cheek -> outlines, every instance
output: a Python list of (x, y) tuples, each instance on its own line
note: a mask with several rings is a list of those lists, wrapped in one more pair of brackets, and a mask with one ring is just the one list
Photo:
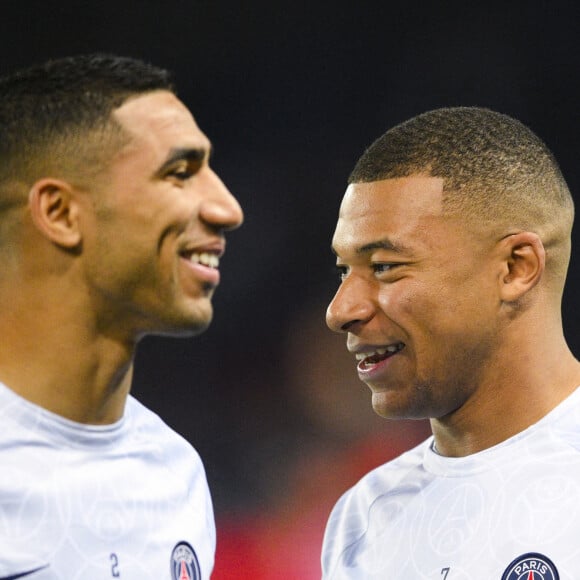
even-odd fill
[(470, 344), (478, 339), (485, 331), (485, 316), (478, 300), (470, 296), (458, 294), (457, 289), (451, 283), (427, 284), (414, 283), (403, 284), (401, 279), (400, 284), (394, 283), (379, 296), (380, 308), (395, 328), (385, 328), (386, 333), (397, 332), (397, 337), (407, 342), (411, 352), (419, 359), (446, 358), (449, 350), (454, 352), (464, 344)]
[(400, 327), (408, 329), (419, 326), (426, 327), (445, 301), (442, 289), (437, 289), (414, 281), (403, 279), (384, 287), (379, 294), (379, 304), (382, 311), (389, 319)]

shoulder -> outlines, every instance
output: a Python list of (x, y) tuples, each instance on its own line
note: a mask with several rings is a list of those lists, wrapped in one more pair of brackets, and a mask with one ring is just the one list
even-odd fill
[(541, 444), (539, 450), (547, 449), (550, 454), (558, 447), (565, 446), (572, 453), (577, 454), (580, 450), (580, 388), (578, 388), (566, 399), (557, 407), (535, 425), (531, 429), (536, 439), (540, 440)]
[(127, 399), (126, 415), (130, 424), (130, 438), (133, 449), (138, 450), (150, 455), (152, 459), (163, 462), (165, 467), (182, 475), (187, 474), (205, 479), (205, 473), (202, 461), (197, 451), (190, 442), (168, 425), (161, 417), (131, 396)]
[(213, 527), (213, 507), (204, 464), (199, 454), (192, 444), (168, 425), (158, 415), (131, 396), (127, 399), (126, 417), (130, 424), (127, 452), (139, 457), (141, 463), (145, 466), (150, 477), (158, 478), (159, 484), (165, 487), (171, 486), (175, 491), (175, 497), (180, 497), (184, 505), (191, 505), (196, 513), (206, 512), (208, 526)]
[[(324, 537), (322, 557), (323, 570), (325, 574), (334, 569), (338, 561), (348, 548), (362, 539), (368, 527), (371, 509), (378, 500), (387, 496), (396, 497), (406, 489), (421, 489), (424, 470), (422, 466), (424, 454), (432, 439), (430, 438), (393, 460), (386, 463), (371, 471), (341, 497), (334, 507), (328, 521)], [(394, 518), (396, 517), (397, 501), (392, 504)]]

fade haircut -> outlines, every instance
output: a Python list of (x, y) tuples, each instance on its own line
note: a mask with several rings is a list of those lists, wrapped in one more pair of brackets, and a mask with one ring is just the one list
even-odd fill
[(349, 183), (366, 182), (423, 174), (442, 178), (444, 182), (443, 206), (446, 211), (459, 214), (464, 219), (497, 221), (504, 217), (512, 223), (512, 227), (526, 229), (555, 219), (555, 213), (571, 226), (574, 211), (571, 195), (554, 156), (538, 136), (520, 122), (504, 114), (477, 107), (455, 107), (432, 110), (417, 116), (392, 128), (370, 145), (358, 161), (349, 178)]
[(420, 174), (443, 178), (442, 210), (445, 215), (460, 219), (473, 234), (488, 239), (498, 239), (519, 231), (531, 231), (540, 236), (546, 252), (547, 279), (555, 291), (555, 296), (561, 297), (570, 259), (574, 204), (566, 182), (552, 153), (541, 139), (521, 122), (504, 114), (477, 107), (452, 107), (428, 111), (392, 128), (370, 145), (357, 162), (349, 178), (349, 183), (370, 182)]
[(90, 175), (96, 173), (102, 165), (127, 138), (112, 116), (112, 112), (132, 96), (157, 90), (174, 91), (170, 72), (133, 58), (102, 54), (88, 54), (51, 60), (0, 78), (0, 209), (22, 201), (22, 192), (47, 172), (62, 172), (67, 169)]

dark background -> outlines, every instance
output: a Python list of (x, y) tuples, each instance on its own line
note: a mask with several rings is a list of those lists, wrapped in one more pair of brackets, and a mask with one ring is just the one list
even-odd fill
[[(227, 2), (220, 0), (179, 0), (128, 2), (107, 0), (98, 2), (6, 2), (0, 22), (0, 73), (47, 58), (81, 52), (104, 51), (140, 57), (175, 71), (179, 94), (215, 145), (214, 167), (242, 204), (247, 218), (243, 228), (231, 234), (222, 269), (222, 284), (215, 297), (215, 321), (207, 333), (195, 339), (146, 338), (137, 357), (134, 393), (193, 443), (204, 459), (219, 521), (239, 513), (268, 513), (288, 489), (289, 472), (306, 450), (321, 442), (333, 449), (356, 440), (359, 427), (349, 428), (349, 416), (325, 425), (325, 409), (309, 410), (308, 388), (323, 390), (332, 415), (334, 350), (316, 352), (320, 373), (315, 379), (295, 376), (287, 368), (310, 364), (307, 357), (319, 346), (325, 306), (337, 283), (329, 244), (348, 173), (364, 148), (389, 127), (425, 110), (446, 105), (482, 105), (515, 116), (535, 130), (553, 150), (574, 194), (580, 197), (578, 91), (580, 55), (578, 8), (576, 2), (395, 2)], [(577, 298), (580, 285), (579, 253), (573, 260), (564, 308), (565, 330), (574, 351), (580, 355), (580, 331)], [(350, 366), (347, 379), (360, 398), (369, 425), (376, 425), (367, 395)], [(304, 359), (288, 359), (289, 343), (304, 353)]]

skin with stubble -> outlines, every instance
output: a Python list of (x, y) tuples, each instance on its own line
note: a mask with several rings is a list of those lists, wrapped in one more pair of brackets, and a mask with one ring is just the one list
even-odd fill
[[(109, 324), (118, 332), (124, 332), (128, 340), (149, 333), (196, 334), (206, 329), (212, 318), (211, 298), (219, 282), (219, 271), (208, 258), (204, 264), (199, 261), (200, 254), (207, 254), (217, 261), (225, 250), (224, 232), (241, 222), (241, 210), (222, 182), (209, 166), (210, 143), (184, 105), (171, 93), (161, 92), (129, 100), (115, 113), (115, 117), (130, 137), (128, 143), (116, 154), (110, 167), (97, 183), (88, 197), (83, 197), (89, 219), (85, 226), (87, 268), (83, 273), (88, 281), (91, 293), (109, 304), (104, 311), (109, 318), (100, 323)], [(96, 207), (91, 207), (93, 200), (98, 200)]]
[(371, 389), (373, 409), (386, 418), (430, 418), (438, 452), (450, 456), (463, 456), (490, 447), (523, 430), (551, 410), (580, 384), (580, 366), (570, 351), (563, 336), (560, 307), (565, 269), (561, 265), (569, 251), (569, 224), (528, 228), (514, 220), (479, 223), (444, 207), (445, 181), (424, 171), (400, 177), (350, 184), (343, 198), (332, 244), (342, 282), (326, 314), (330, 329), (346, 334), (348, 350), (356, 356), (358, 375)]
[(0, 312), (3, 346), (0, 350), (0, 379), (24, 397), (49, 410), (79, 422), (101, 424), (114, 422), (122, 416), (125, 399), (130, 389), (134, 352), (139, 339), (148, 333), (194, 335), (206, 329), (212, 318), (211, 298), (219, 282), (219, 259), (225, 250), (224, 232), (238, 226), (243, 221), (240, 206), (208, 164), (211, 144), (183, 103), (170, 91), (157, 90), (130, 97), (112, 112), (113, 125), (121, 136), (103, 167), (89, 167), (46, 174), (22, 188), (27, 202), (15, 208), (4, 221), (3, 244), (12, 250), (0, 253), (3, 274), (0, 284), (0, 300), (11, 307)]

